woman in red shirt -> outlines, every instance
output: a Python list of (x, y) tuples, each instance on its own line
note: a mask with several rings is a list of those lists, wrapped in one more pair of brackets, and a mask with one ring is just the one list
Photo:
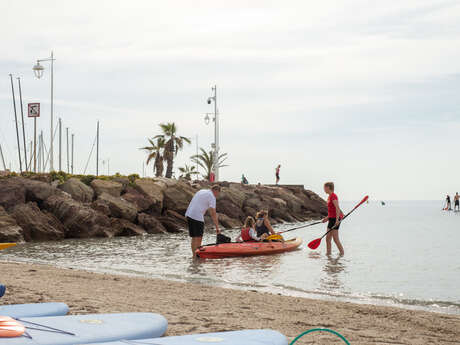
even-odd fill
[(337, 195), (334, 192), (334, 182), (328, 182), (324, 184), (324, 190), (329, 196), (327, 202), (328, 212), (328, 216), (323, 219), (323, 223), (328, 222), (327, 230), (335, 229), (326, 234), (327, 255), (331, 255), (331, 242), (333, 238), (340, 253), (340, 255), (344, 255), (344, 250), (339, 238), (338, 230), (340, 226), (340, 220), (343, 216), (343, 213), (340, 208)]

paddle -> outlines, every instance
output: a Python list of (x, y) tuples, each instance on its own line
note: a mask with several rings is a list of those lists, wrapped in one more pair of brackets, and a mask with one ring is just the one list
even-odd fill
[(295, 230), (299, 229), (304, 228), (315, 225), (323, 223), (321, 222), (323, 221), (319, 221), (317, 222), (313, 222), (315, 223), (308, 224), (301, 226), (286, 230), (285, 230), (277, 233), (279, 234)]
[[(321, 241), (330, 231), (334, 230), (336, 226), (333, 227), (333, 228), (329, 230), (320, 238), (318, 238), (308, 243), (308, 247), (311, 249), (317, 249), (321, 243)], [(343, 217), (341, 221), (342, 221), (346, 218), (360, 206), (368, 200), (368, 196), (365, 196), (361, 201), (361, 202), (357, 204), (354, 208)]]

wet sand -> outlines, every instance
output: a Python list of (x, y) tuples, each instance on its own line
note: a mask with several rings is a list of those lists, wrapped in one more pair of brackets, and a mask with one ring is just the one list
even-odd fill
[[(331, 328), (341, 333), (353, 344), (372, 344), (376, 345), (389, 344), (460, 344), (460, 316), (402, 309), (398, 308), (318, 300), (275, 295), (266, 293), (250, 292), (193, 284), (154, 279), (95, 273), (71, 269), (63, 269), (50, 266), (7, 262), (0, 262), (0, 283), (7, 285), (7, 293), (0, 300), (0, 304), (47, 302), (56, 301), (68, 303), (72, 314), (131, 312), (151, 312), (160, 313), (168, 319), (169, 325), (167, 335), (183, 335), (193, 333), (262, 328), (278, 330), (292, 340), (295, 336), (308, 329), (319, 327)], [(344, 344), (341, 340), (325, 334), (314, 333), (297, 344)]]

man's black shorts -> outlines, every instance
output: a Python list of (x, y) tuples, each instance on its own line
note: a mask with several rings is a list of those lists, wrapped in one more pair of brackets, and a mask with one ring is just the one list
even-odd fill
[(328, 225), (328, 229), (332, 229), (333, 228), (335, 229), (333, 230), (338, 230), (340, 227), (340, 222), (338, 226), (334, 228), (335, 224), (336, 222), (336, 218), (329, 218)]
[(204, 222), (198, 221), (189, 217), (187, 217), (187, 220), (189, 232), (189, 236), (192, 237), (201, 237), (203, 236), (204, 228)]

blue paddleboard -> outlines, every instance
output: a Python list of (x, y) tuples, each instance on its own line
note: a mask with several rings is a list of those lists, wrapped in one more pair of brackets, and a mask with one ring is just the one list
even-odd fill
[(26, 318), (21, 318), (17, 320), (25, 326), (27, 334), (20, 337), (12, 338), (0, 338), (0, 345), (68, 345), (83, 344), (114, 341), (121, 339), (131, 340), (136, 339), (160, 337), (166, 332), (167, 326), (167, 321), (163, 316), (151, 313), (125, 313), (123, 314), (101, 314), (77, 315), (50, 317)]
[(51, 303), (22, 304), (4, 305), (0, 305), (0, 316), (9, 316), (14, 318), (31, 317), (54, 316), (59, 316), (66, 315), (69, 310), (68, 306), (64, 303), (56, 303), (55, 302)]
[(288, 341), (286, 337), (277, 331), (269, 330), (245, 330), (243, 331), (235, 331), (203, 334), (167, 337), (152, 339), (144, 339), (131, 341), (125, 340), (103, 343), (105, 344), (91, 344), (94, 345), (148, 345), (200, 345), (209, 344), (232, 345), (288, 345)]

